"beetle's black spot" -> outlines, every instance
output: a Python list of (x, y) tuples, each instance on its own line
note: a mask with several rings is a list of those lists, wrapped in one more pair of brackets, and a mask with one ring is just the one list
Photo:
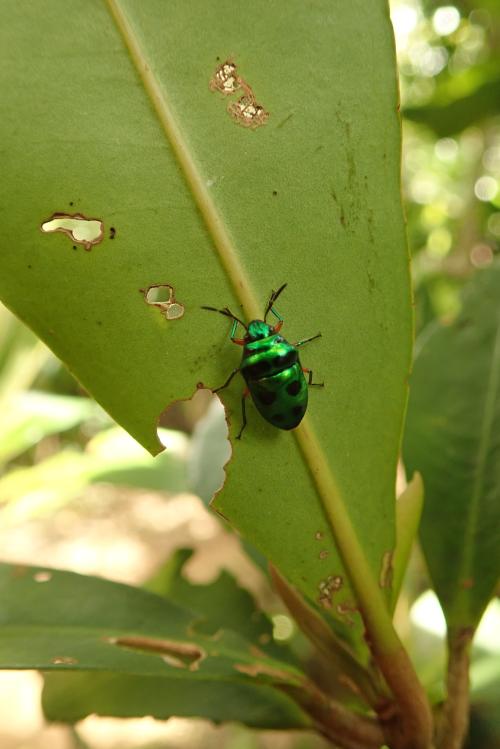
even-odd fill
[(280, 422), (284, 421), (285, 417), (284, 414), (278, 413), (274, 415), (273, 416), (273, 420), (279, 422)]
[(257, 396), (260, 402), (264, 405), (272, 405), (275, 401), (277, 396), (275, 392), (269, 391), (260, 391)]
[(297, 417), (301, 416), (304, 412), (304, 408), (301, 406), (294, 406), (292, 410), (293, 415)]
[(270, 369), (270, 365), (268, 361), (263, 359), (255, 363), (246, 367), (245, 368), (245, 373), (253, 379), (257, 379), (263, 375), (268, 373)]
[(297, 353), (293, 350), (287, 353), (286, 355), (282, 356), (277, 356), (273, 357), (273, 365), (278, 366), (285, 369), (293, 365), (297, 359)]
[(289, 395), (295, 396), (299, 393), (301, 388), (300, 381), (298, 380), (294, 380), (294, 381), (290, 383), (287, 387), (287, 391)]

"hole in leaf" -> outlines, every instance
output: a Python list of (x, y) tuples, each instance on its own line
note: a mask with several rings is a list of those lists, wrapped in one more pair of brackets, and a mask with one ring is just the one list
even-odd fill
[(141, 291), (147, 304), (159, 308), (162, 314), (169, 320), (179, 319), (184, 315), (185, 309), (183, 305), (175, 299), (174, 288), (168, 284), (164, 283), (162, 284), (153, 284), (146, 289)]
[(273, 625), (273, 636), (276, 641), (286, 641), (290, 639), (294, 632), (294, 625), (292, 620), (286, 615), (279, 614), (272, 617)]
[(52, 573), (51, 573), (47, 571), (38, 571), (40, 572), (36, 572), (33, 576), (34, 581), (40, 583), (49, 582), (52, 578)]
[(104, 234), (104, 227), (103, 222), (98, 219), (87, 218), (81, 214), (74, 214), (54, 213), (51, 218), (44, 222), (41, 226), (42, 232), (47, 233), (60, 232), (66, 234), (72, 242), (83, 245), (88, 252), (92, 247), (102, 241)]
[(190, 490), (208, 504), (212, 498), (223, 487), (225, 480), (224, 467), (231, 455), (231, 446), (228, 436), (228, 427), (225, 411), (220, 399), (208, 389), (202, 386), (196, 391), (191, 399), (179, 400), (171, 404), (160, 416), (158, 437), (162, 440), (162, 428), (181, 430), (191, 434), (188, 464), (188, 481)]

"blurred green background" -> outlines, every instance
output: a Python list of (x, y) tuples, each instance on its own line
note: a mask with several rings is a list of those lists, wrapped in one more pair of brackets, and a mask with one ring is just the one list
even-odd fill
[[(222, 466), (229, 454), (224, 417), (219, 402), (206, 391), (199, 391), (191, 402), (174, 404), (162, 417), (161, 438), (169, 449), (155, 460), (111, 421), (40, 342), (4, 308), (0, 308), (0, 541), (2, 561), (52, 565), (141, 585), (176, 548), (190, 547), (196, 550), (186, 569), (192, 579), (201, 582), (212, 580), (223, 565), (274, 615), (276, 640), (293, 637), (293, 625), (272, 593), (258, 565), (250, 563), (239, 541), (205, 507), (223, 479)], [(477, 269), (493, 264), (500, 246), (500, 0), (464, 1), (448, 5), (422, 0), (391, 0), (391, 10), (400, 68), (401, 108), (403, 119), (403, 186), (414, 278), (417, 337), (436, 319), (455, 314), (460, 304), (460, 291)], [(2, 749), (87, 747), (91, 749), (214, 746), (232, 749), (320, 749), (325, 743), (313, 735), (256, 733), (235, 725), (217, 728), (203, 721), (173, 719), (164, 724), (148, 719), (126, 721), (89, 718), (75, 729), (44, 725), (39, 705), (40, 679), (37, 674), (7, 673), (0, 674), (0, 738)], [(444, 623), (436, 599), (430, 591), (421, 557), (416, 551), (396, 617), (430, 693), (439, 698), (442, 685)], [(473, 680), (475, 699), (468, 747), (487, 749), (500, 746), (500, 720), (497, 708), (500, 686), (489, 664), (500, 649), (495, 633), (500, 625), (499, 605), (491, 604), (476, 640)]]

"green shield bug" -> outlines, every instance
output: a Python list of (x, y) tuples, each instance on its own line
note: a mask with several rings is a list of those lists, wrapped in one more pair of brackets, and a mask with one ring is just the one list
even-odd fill
[[(215, 311), (233, 320), (229, 337), (233, 342), (244, 347), (240, 366), (233, 370), (223, 385), (213, 390), (215, 394), (229, 385), (235, 375), (240, 371), (246, 383), (242, 398), (242, 426), (236, 439), (240, 439), (247, 422), (245, 405), (247, 396), (251, 395), (253, 402), (263, 418), (277, 428), (289, 430), (298, 426), (306, 412), (308, 401), (308, 386), (324, 387), (324, 383), (312, 383), (312, 371), (301, 367), (298, 351), (299, 347), (320, 337), (321, 333), (291, 344), (279, 334), (284, 320), (274, 307), (274, 303), (287, 285), (283, 284), (277, 291), (272, 291), (265, 312), (263, 320), (253, 320), (247, 325), (227, 308), (220, 309), (205, 306), (201, 308), (211, 311)], [(246, 332), (243, 338), (235, 338), (238, 325), (242, 326)], [(279, 321), (273, 326), (265, 321), (270, 313)], [(308, 374), (307, 382), (304, 373)]]

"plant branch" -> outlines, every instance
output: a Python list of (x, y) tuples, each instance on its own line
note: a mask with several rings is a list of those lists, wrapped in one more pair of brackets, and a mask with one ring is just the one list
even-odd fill
[(438, 745), (439, 749), (462, 749), (468, 730), (469, 722), (469, 672), (470, 650), (474, 630), (470, 628), (465, 628), (450, 634), (448, 645), (449, 650), (447, 676), (447, 695), (444, 705), (440, 724)]
[(432, 746), (433, 722), (429, 703), (411, 662), (393, 626), (386, 602), (369, 565), (349, 516), (344, 499), (336, 483), (324, 454), (306, 417), (295, 431), (298, 442), (317, 488), (337, 546), (357, 599), (366, 630), (366, 635), (372, 654), (399, 706), (403, 730), (398, 738), (397, 749), (428, 749)]
[(306, 680), (303, 689), (287, 685), (279, 686), (300, 704), (315, 721), (317, 730), (342, 749), (380, 749), (385, 740), (383, 732), (376, 719), (360, 715), (352, 712), (336, 701), (328, 697), (311, 682)]

